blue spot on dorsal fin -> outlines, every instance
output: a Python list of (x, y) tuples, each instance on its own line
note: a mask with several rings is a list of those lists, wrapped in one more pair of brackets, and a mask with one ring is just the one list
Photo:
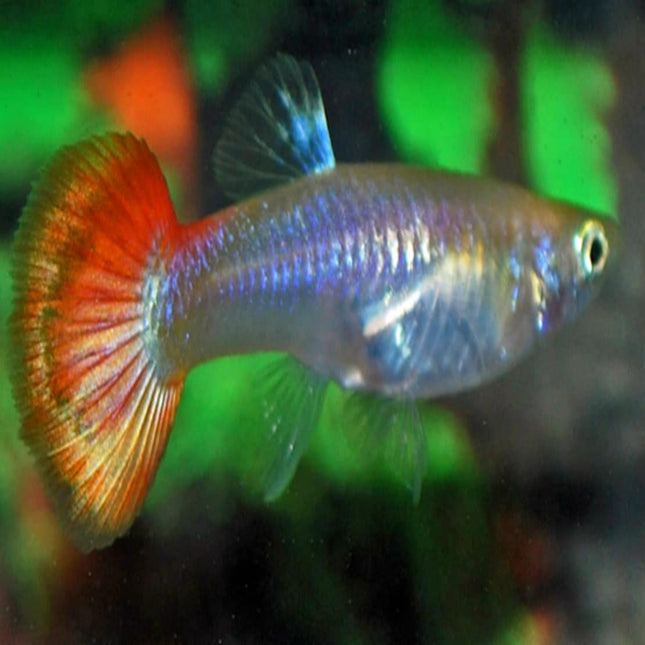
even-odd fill
[(222, 137), (215, 150), (214, 160), (217, 181), (229, 197), (239, 199), (309, 174), (321, 172), (335, 165), (323, 104), (316, 76), (310, 64), (285, 55), (278, 55), (259, 70), (228, 118)]

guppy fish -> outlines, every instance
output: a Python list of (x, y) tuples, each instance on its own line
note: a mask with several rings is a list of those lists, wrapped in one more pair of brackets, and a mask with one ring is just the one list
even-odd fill
[[(145, 143), (130, 134), (106, 134), (60, 150), (43, 170), (28, 199), (15, 240), (14, 271), (15, 309), (11, 320), (14, 392), (22, 418), (22, 432), (68, 532), (83, 550), (106, 546), (128, 529), (140, 509), (166, 445), (187, 372), (197, 364), (220, 356), (271, 351), (284, 353), (280, 369), (264, 376), (263, 419), (276, 447), (266, 478), (266, 498), (276, 498), (288, 483), (318, 421), (327, 382), (333, 380), (354, 393), (348, 405), (356, 423), (366, 423), (368, 431), (397, 431), (401, 450), (413, 470), (411, 486), (417, 493), (425, 464), (424, 433), (413, 401), (475, 387), (511, 367), (543, 337), (577, 316), (598, 287), (617, 234), (616, 224), (573, 206), (540, 198), (523, 189), (488, 180), (400, 165), (335, 165), (317, 80), (309, 64), (280, 55), (260, 70), (232, 113), (214, 157), (218, 184), (240, 202), (191, 225), (178, 224), (161, 169)], [(373, 407), (374, 398), (394, 402)]]

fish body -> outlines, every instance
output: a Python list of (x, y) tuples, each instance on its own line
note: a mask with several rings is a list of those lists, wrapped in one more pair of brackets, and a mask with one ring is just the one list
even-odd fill
[(594, 289), (575, 252), (576, 236), (582, 236), (589, 215), (571, 207), (541, 199), (522, 189), (497, 182), (399, 165), (340, 165), (251, 198), (186, 230), (186, 240), (165, 270), (163, 293), (150, 315), (160, 322), (156, 333), (159, 362), (168, 374), (218, 356), (265, 351), (287, 351), (317, 372), (347, 388), (400, 397), (425, 398), (462, 390), (488, 380), (521, 358), (541, 337), (576, 316)]
[(43, 170), (23, 211), (14, 246), (13, 385), (22, 420), (22, 432), (66, 528), (82, 550), (106, 546), (128, 529), (139, 511), (166, 446), (186, 374), (195, 365), (221, 356), (276, 351), (283, 357), (254, 384), (270, 444), (263, 476), (266, 499), (275, 499), (287, 486), (318, 422), (327, 382), (332, 379), (353, 393), (347, 401), (347, 422), (374, 437), (390, 437), (405, 481), (417, 498), (425, 469), (425, 434), (414, 401), (476, 386), (502, 372), (525, 355), (539, 339), (576, 317), (597, 289), (618, 234), (615, 224), (582, 209), (540, 198), (523, 189), (488, 180), (397, 165), (336, 165), (315, 75), (310, 66), (282, 55), (260, 70), (229, 119), (214, 158), (219, 185), (237, 201), (221, 212), (184, 227), (178, 224), (158, 162), (145, 143), (131, 135), (108, 134), (62, 149)]

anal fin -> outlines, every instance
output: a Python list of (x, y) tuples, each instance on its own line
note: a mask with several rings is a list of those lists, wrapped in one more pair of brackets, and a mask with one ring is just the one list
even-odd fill
[(261, 431), (263, 435), (260, 453), (257, 460), (260, 484), (266, 501), (273, 501), (279, 497), (292, 479), (301, 458), (306, 451), (312, 434), (318, 423), (323, 405), (327, 381), (314, 373), (297, 360), (287, 356), (281, 356), (269, 363), (258, 376), (256, 389), (261, 399)]

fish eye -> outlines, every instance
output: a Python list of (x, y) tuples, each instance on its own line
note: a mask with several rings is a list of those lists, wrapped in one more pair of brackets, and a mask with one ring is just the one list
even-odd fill
[(577, 237), (577, 247), (582, 268), (585, 275), (594, 275), (600, 273), (605, 266), (609, 253), (609, 245), (602, 225), (596, 221), (590, 220), (585, 222)]

